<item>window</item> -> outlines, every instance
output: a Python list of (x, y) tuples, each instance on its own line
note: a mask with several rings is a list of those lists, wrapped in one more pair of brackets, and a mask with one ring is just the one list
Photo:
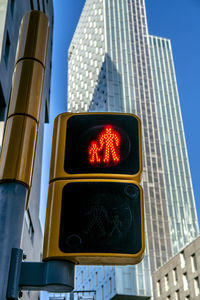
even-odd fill
[(183, 285), (184, 291), (188, 290), (188, 286), (187, 273), (184, 273), (183, 276)]
[(165, 290), (168, 291), (169, 289), (169, 281), (168, 274), (166, 274), (165, 277)]
[[(6, 108), (4, 95), (1, 83), (0, 81), (0, 121), (3, 121), (3, 125), (4, 123), (5, 111), (5, 107)], [(0, 137), (0, 139), (0, 145), (3, 143), (1, 143), (2, 141)], [(0, 125), (1, 126), (2, 126), (1, 122)], [(3, 135), (3, 130), (2, 133)], [(1, 133), (1, 129), (0, 131)], [(3, 139), (3, 136), (2, 137)]]
[(38, 8), (39, 11), (40, 9), (40, 0), (37, 0)]
[(11, 14), (13, 17), (14, 9), (15, 0), (11, 0), (11, 5), (10, 3), (11, 10)]
[(104, 298), (104, 286), (102, 284), (101, 288), (102, 294), (102, 300), (106, 300)]
[(48, 299), (51, 300), (66, 300), (66, 297), (62, 296), (63, 295), (57, 296), (56, 297), (54, 293), (54, 296), (52, 295), (53, 296)]
[(53, 297), (53, 294), (52, 297), (49, 298), (49, 300), (67, 300), (64, 296), (60, 295), (61, 296), (54, 296), (56, 295), (55, 293)]
[(96, 287), (98, 284), (98, 273), (97, 272), (95, 273), (96, 277)]
[(48, 123), (49, 121), (49, 111), (48, 110), (47, 99), (45, 99), (45, 123)]
[(33, 243), (34, 237), (34, 230), (30, 214), (29, 210), (28, 210), (26, 211), (25, 212), (25, 219), (27, 226), (30, 238)]
[(0, 122), (0, 154), (1, 152), (2, 144), (3, 140), (4, 128), (5, 122), (1, 121)]
[(159, 298), (161, 294), (161, 283), (159, 279), (157, 282), (157, 294)]
[(112, 278), (110, 276), (109, 281), (109, 291), (111, 295), (112, 292)]
[(34, 10), (33, 1), (34, 0), (30, 0), (30, 4), (31, 10)]
[(176, 290), (175, 295), (175, 300), (180, 300), (179, 291), (180, 290)]
[(87, 267), (87, 277), (89, 277), (90, 271), (90, 269), (88, 265)]
[(83, 282), (83, 270), (81, 270), (81, 282)]
[(185, 266), (185, 261), (184, 252), (180, 252), (181, 268), (184, 268)]
[(102, 266), (103, 278), (105, 278), (105, 266)]
[(176, 285), (178, 280), (177, 274), (177, 270), (175, 267), (173, 270), (173, 277), (174, 285)]
[(42, 10), (45, 14), (45, 5), (44, 0), (42, 0), (42, 1), (43, 10)]
[(7, 31), (6, 42), (5, 46), (4, 59), (7, 67), (7, 65), (9, 56), (10, 48), (10, 40), (8, 32)]
[(199, 279), (197, 276), (194, 280), (194, 284), (195, 296), (196, 296), (200, 295), (200, 284)]
[(91, 290), (91, 279), (89, 279), (89, 290)]
[(192, 272), (195, 272), (197, 269), (197, 263), (195, 254), (192, 254), (191, 259)]

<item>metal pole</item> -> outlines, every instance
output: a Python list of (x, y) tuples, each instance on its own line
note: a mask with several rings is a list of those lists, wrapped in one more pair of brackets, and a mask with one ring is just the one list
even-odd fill
[(28, 193), (28, 188), (23, 185), (19, 183), (2, 183), (0, 186), (0, 299), (4, 300), (6, 297), (7, 286), (10, 263), (11, 252), (12, 248), (19, 248), (20, 246), (24, 214), (26, 201)]
[(37, 134), (40, 117), (40, 113), (42, 98), (44, 76), (48, 42), (48, 19), (41, 11), (30, 11), (23, 17), (20, 30), (16, 58), (16, 62), (14, 70), (10, 101), (0, 161), (0, 300), (5, 300), (7, 288), (11, 254), (12, 248), (20, 248), (21, 238), (25, 208), (28, 204), (28, 196), (30, 192), (37, 140)]

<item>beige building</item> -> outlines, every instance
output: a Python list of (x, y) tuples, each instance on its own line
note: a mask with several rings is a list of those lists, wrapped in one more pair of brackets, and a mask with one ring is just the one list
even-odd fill
[(189, 244), (180, 252), (172, 258), (165, 264), (156, 271), (153, 276), (154, 291), (156, 296), (156, 300), (187, 300), (185, 299), (195, 300), (200, 299), (200, 236)]

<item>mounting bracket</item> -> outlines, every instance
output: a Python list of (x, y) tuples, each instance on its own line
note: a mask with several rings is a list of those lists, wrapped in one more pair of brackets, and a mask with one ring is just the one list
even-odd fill
[(7, 299), (13, 299), (17, 300), (19, 296), (20, 291), (25, 290), (41, 291), (45, 291), (61, 293), (71, 292), (74, 288), (74, 265), (72, 262), (57, 260), (53, 261), (41, 262), (23, 262), (23, 250), (21, 249), (13, 248), (12, 251), (10, 265), (7, 293)]

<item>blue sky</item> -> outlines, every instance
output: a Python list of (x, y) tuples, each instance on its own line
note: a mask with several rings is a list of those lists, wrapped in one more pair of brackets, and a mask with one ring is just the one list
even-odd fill
[[(158, 36), (169, 38), (171, 40), (181, 106), (189, 158), (193, 184), (198, 216), (200, 218), (200, 148), (200, 89), (199, 91), (200, 83), (200, 0), (146, 0), (146, 5), (149, 33)], [(44, 224), (46, 202), (48, 186), (51, 144), (51, 140), (53, 121), (57, 114), (65, 112), (67, 107), (67, 51), (82, 9), (86, 0), (56, 0), (54, 3), (54, 29), (53, 50), (52, 73), (50, 112), (50, 124), (45, 125), (45, 133), (43, 159), (42, 184), (40, 217), (41, 215), (42, 224)]]

